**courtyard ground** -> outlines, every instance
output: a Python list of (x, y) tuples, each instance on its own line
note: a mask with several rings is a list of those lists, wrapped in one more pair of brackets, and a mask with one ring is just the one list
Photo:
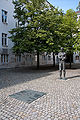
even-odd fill
[[(32, 69), (24, 68), (6, 69), (1, 69), (0, 72), (0, 120), (80, 120), (80, 69), (79, 65), (73, 65), (73, 68), (71, 69), (66, 69), (66, 80), (60, 80), (59, 77), (59, 72), (57, 68), (55, 69), (49, 67), (44, 69), (41, 68), (40, 70)], [(30, 104), (21, 100), (16, 99), (10, 96), (11, 95), (15, 93), (17, 93), (25, 90), (31, 90), (46, 93), (46, 94), (30, 103)]]

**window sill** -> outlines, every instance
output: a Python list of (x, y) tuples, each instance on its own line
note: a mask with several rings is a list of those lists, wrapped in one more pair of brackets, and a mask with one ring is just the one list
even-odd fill
[(1, 46), (3, 47), (7, 47), (9, 46), (3, 45)]

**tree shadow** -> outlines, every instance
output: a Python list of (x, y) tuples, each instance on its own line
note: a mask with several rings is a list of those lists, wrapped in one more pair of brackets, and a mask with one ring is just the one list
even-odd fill
[(36, 68), (37, 67), (23, 67), (19, 68), (7, 69), (1, 69), (0, 72), (0, 89), (8, 87), (19, 84), (27, 82), (33, 80), (43, 77), (49, 76), (50, 75), (52, 71), (54, 71), (58, 70), (57, 67), (53, 68), (52, 66), (46, 66), (48, 67), (43, 66), (42, 68), (42, 65), (38, 71)]

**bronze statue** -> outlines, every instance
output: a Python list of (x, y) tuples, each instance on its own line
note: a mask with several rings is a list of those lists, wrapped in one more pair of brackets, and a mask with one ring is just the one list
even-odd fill
[(62, 78), (62, 70), (63, 72), (63, 78), (65, 81), (65, 76), (66, 72), (65, 69), (65, 65), (66, 53), (65, 53), (63, 48), (61, 48), (61, 52), (58, 53), (59, 65), (60, 77), (61, 80)]

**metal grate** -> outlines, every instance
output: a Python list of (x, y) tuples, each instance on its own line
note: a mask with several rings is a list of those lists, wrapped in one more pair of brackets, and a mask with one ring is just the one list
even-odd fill
[(46, 93), (36, 91), (30, 90), (25, 90), (11, 95), (9, 95), (9, 96), (18, 100), (20, 100), (24, 102), (30, 103), (43, 96), (44, 95), (46, 95)]

